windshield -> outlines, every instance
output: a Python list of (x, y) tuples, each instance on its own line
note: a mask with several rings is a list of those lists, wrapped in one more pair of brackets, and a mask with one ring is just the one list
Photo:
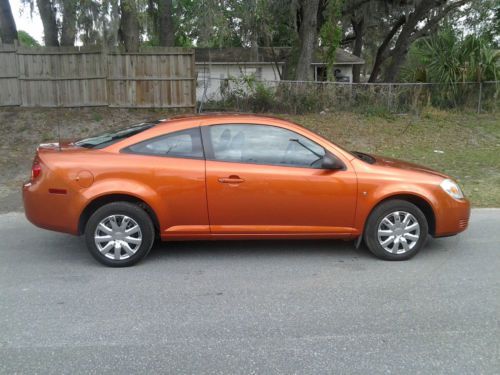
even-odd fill
[(142, 123), (133, 125), (128, 127), (113, 131), (109, 131), (98, 135), (82, 139), (75, 142), (74, 141), (74, 145), (81, 147), (88, 148), (103, 148), (124, 139), (139, 133), (152, 127), (157, 123), (155, 122), (151, 123)]

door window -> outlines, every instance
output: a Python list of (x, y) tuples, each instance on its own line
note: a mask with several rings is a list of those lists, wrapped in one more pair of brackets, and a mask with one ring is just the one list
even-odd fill
[(167, 134), (150, 139), (136, 144), (129, 147), (124, 150), (125, 152), (149, 155), (174, 157), (183, 158), (204, 158), (199, 128), (193, 128)]
[(208, 131), (212, 142), (213, 154), (214, 159), (220, 161), (300, 167), (321, 168), (322, 159), (325, 155), (325, 150), (321, 146), (305, 137), (289, 130), (273, 126), (263, 125), (249, 125), (231, 124), (210, 126)]

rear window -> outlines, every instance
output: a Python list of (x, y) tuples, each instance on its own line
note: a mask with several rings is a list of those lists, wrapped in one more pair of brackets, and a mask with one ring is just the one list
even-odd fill
[(156, 125), (159, 122), (152, 122), (148, 123), (142, 123), (129, 126), (118, 130), (110, 131), (94, 136), (82, 139), (74, 142), (75, 145), (80, 147), (98, 149), (106, 147), (115, 143), (119, 141), (127, 138), (142, 132)]

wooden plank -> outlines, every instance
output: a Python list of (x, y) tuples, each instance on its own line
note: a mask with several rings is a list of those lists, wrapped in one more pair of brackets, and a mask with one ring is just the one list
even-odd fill
[(171, 105), (164, 105), (160, 107), (155, 107), (152, 105), (136, 105), (133, 107), (132, 107), (125, 105), (109, 105), (110, 108), (189, 108), (189, 106), (183, 105), (179, 105), (173, 104)]
[(14, 77), (20, 79), (18, 80), (33, 81), (63, 81), (84, 80), (104, 80), (108, 78), (105, 76), (94, 76), (80, 77), (76, 76), (58, 77), (52, 77), (48, 76), (44, 77), (25, 77), (21, 76), (19, 77)]
[[(108, 77), (107, 80), (112, 81), (196, 81), (194, 78), (190, 77), (163, 77), (159, 76), (155, 77), (150, 77), (142, 76), (140, 77)], [(64, 79), (77, 79), (75, 78), (61, 78)], [(88, 78), (84, 78), (82, 79), (86, 79)]]

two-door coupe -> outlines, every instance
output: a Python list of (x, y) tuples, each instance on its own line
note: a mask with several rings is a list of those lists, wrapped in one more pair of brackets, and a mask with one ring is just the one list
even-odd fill
[(364, 240), (369, 250), (378, 257), (390, 260), (409, 259), (421, 249), (429, 235), (437, 237), (454, 235), (466, 229), (470, 212), (469, 203), (456, 183), (446, 175), (420, 166), (388, 158), (347, 151), (301, 126), (279, 118), (244, 114), (209, 114), (176, 117), (151, 123), (142, 123), (124, 129), (77, 141), (40, 145), (33, 163), (31, 180), (22, 186), (26, 217), (38, 227), (79, 235), (84, 234), (90, 253), (100, 262), (109, 266), (127, 266), (136, 263), (148, 253), (156, 237), (165, 240), (320, 238)]

